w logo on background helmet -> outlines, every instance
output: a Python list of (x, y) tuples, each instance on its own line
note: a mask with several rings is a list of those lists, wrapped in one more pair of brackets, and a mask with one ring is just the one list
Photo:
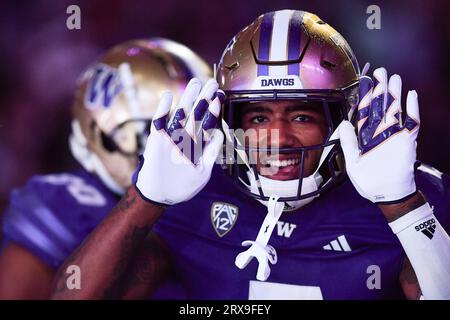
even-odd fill
[(99, 107), (103, 108), (107, 108), (111, 106), (114, 99), (118, 94), (122, 91), (123, 87), (120, 81), (118, 70), (103, 64), (98, 64), (92, 71), (93, 75), (92, 75), (91, 79), (87, 85), (88, 87), (86, 91), (85, 98), (85, 104), (88, 108), (93, 109)]

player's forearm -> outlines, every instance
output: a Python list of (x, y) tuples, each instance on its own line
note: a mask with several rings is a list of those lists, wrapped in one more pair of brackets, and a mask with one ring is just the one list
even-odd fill
[[(163, 207), (155, 206), (143, 201), (133, 186), (127, 192), (110, 214), (90, 235), (66, 261), (58, 271), (55, 277), (52, 298), (57, 299), (101, 299), (116, 298), (120, 296), (123, 274), (133, 258), (136, 251), (148, 233), (149, 229), (164, 211)], [(80, 268), (81, 276), (81, 289), (69, 289), (66, 283), (70, 274), (66, 274), (68, 265), (75, 265)]]

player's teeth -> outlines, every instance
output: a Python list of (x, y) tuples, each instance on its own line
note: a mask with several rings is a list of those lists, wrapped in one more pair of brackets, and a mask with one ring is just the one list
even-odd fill
[(300, 159), (296, 158), (297, 159), (279, 160), (266, 160), (266, 162), (265, 163), (271, 166), (282, 167), (284, 167), (298, 164), (300, 161)]

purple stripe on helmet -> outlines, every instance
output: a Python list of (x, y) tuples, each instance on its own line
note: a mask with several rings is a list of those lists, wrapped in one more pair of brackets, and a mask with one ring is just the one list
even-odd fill
[[(270, 48), (271, 38), (273, 26), (273, 22), (274, 12), (271, 12), (264, 15), (262, 19), (260, 30), (258, 50), (258, 60), (266, 62), (269, 61)], [(267, 76), (269, 73), (269, 66), (267, 65), (258, 64), (257, 76)]]
[[(295, 11), (292, 16), (290, 20), (289, 27), (289, 31), (288, 36), (289, 34), (288, 45), (288, 60), (294, 60), (298, 59), (300, 55), (301, 45), (301, 31), (303, 19), (304, 12), (300, 11)], [(300, 63), (288, 64), (288, 75), (295, 75), (300, 76)]]

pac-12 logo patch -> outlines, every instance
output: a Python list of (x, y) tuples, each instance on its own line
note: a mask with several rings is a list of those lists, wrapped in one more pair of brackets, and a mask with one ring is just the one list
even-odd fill
[(238, 215), (238, 208), (235, 206), (228, 203), (220, 202), (213, 202), (211, 209), (211, 221), (214, 228), (219, 237), (222, 237), (230, 231), (234, 225), (237, 219)]

